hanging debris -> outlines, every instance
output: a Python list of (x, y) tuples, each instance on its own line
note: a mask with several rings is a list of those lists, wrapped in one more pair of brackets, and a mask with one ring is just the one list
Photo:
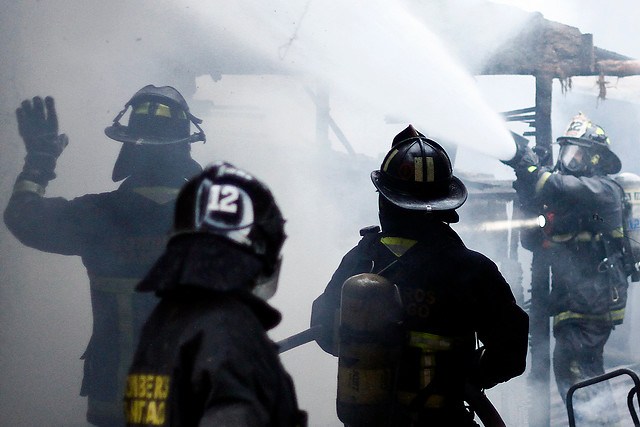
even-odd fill
[(562, 78), (558, 81), (560, 81), (562, 93), (565, 94), (571, 90), (572, 88), (572, 79), (573, 78), (570, 77), (566, 78)]
[(606, 93), (607, 85), (608, 81), (605, 80), (605, 75), (601, 72), (596, 82), (599, 88), (599, 91), (598, 100), (605, 100), (606, 98)]

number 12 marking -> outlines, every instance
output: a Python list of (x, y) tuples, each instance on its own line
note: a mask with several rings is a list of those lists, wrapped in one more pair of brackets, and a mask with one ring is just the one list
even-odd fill
[(213, 185), (210, 192), (207, 210), (229, 213), (237, 213), (238, 207), (239, 192), (236, 187), (227, 185)]

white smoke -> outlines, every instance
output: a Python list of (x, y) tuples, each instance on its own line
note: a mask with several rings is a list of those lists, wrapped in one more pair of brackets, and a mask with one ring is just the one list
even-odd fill
[(445, 137), (458, 144), (505, 160), (511, 158), (515, 152), (513, 142), (499, 116), (489, 108), (473, 80), (448, 51), (443, 43), (404, 2), (364, 1), (343, 2), (336, 0), (318, 2), (308, 1), (295, 4), (286, 1), (266, 2), (256, 1), (235, 2), (223, 8), (211, 8), (206, 1), (192, 3), (195, 15), (203, 22), (228, 28), (228, 33), (262, 57), (281, 63), (289, 70), (311, 76), (330, 84), (331, 90), (342, 93), (352, 100), (367, 106), (367, 113), (381, 122), (387, 116), (392, 116), (404, 123), (412, 123), (435, 138)]
[[(452, 45), (468, 37), (469, 26), (451, 32), (445, 23), (473, 22), (470, 5), (481, 8), (482, 2), (363, 2), (316, 1), (294, 2), (127, 1), (121, 0), (88, 4), (78, 0), (48, 0), (17, 2), (4, 1), (0, 17), (3, 52), (0, 71), (3, 99), (0, 104), (0, 201), (5, 207), (14, 180), (21, 168), (24, 151), (15, 128), (14, 110), (21, 100), (38, 94), (55, 96), (63, 130), (72, 141), (58, 162), (58, 178), (47, 187), (47, 196), (71, 197), (114, 189), (109, 176), (120, 144), (107, 139), (102, 132), (132, 94), (145, 84), (173, 85), (188, 98), (194, 114), (204, 119), (208, 143), (194, 145), (194, 155), (202, 164), (222, 158), (250, 170), (272, 187), (288, 221), (281, 285), (273, 302), (284, 314), (283, 322), (272, 334), (277, 340), (307, 328), (312, 301), (323, 289), (344, 253), (358, 240), (358, 228), (377, 222), (376, 195), (367, 174), (377, 168), (394, 135), (411, 123), (434, 139), (443, 138), (461, 145), (455, 164), (471, 171), (507, 172), (495, 158), (508, 158), (514, 148), (496, 111), (533, 106), (533, 83), (504, 77), (473, 78), (465, 73)], [(24, 247), (0, 226), (3, 276), (0, 291), (1, 346), (0, 355), (0, 423), (4, 425), (84, 425), (85, 399), (78, 397), (82, 372), (81, 355), (92, 327), (86, 275), (78, 259), (48, 254)], [(301, 406), (310, 412), (311, 425), (339, 425), (334, 410), (336, 361), (311, 343), (283, 355), (283, 361), (295, 380)], [(309, 93), (316, 94), (329, 87), (330, 113), (358, 155), (350, 156), (335, 134), (329, 133), (329, 147), (317, 146), (315, 123), (316, 107)], [(554, 124), (563, 129), (579, 102), (554, 94)], [(519, 22), (492, 34), (482, 23), (485, 46), (476, 52), (475, 65)], [(613, 39), (605, 48), (636, 56), (625, 39)], [(613, 107), (607, 103), (594, 105), (590, 115), (594, 120)], [(622, 11), (599, 11), (599, 18), (633, 15)], [(613, 37), (615, 32), (593, 29), (596, 46), (600, 37)], [(599, 123), (615, 136), (619, 123)], [(590, 16), (588, 7), (571, 19)], [(506, 409), (514, 402), (500, 395)], [(456, 38), (440, 40), (435, 33)], [(232, 71), (251, 70), (240, 76)], [(620, 140), (630, 132), (619, 132)]]

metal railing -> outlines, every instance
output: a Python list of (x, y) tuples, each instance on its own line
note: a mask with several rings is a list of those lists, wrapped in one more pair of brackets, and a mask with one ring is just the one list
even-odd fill
[(629, 375), (633, 381), (635, 385), (632, 387), (627, 396), (627, 405), (635, 426), (640, 426), (640, 422), (633, 403), (633, 395), (635, 394), (640, 407), (640, 398), (638, 395), (638, 390), (640, 390), (640, 379), (636, 373), (628, 369), (618, 369), (608, 373), (577, 383), (570, 387), (567, 394), (566, 404), (570, 427), (575, 427), (575, 417), (573, 407), (573, 394), (577, 389), (587, 387), (594, 384), (605, 381), (618, 376), (625, 375)]

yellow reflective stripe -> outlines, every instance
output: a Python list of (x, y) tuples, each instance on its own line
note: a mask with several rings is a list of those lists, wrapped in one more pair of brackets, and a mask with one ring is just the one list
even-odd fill
[[(438, 394), (433, 394), (428, 397), (426, 403), (425, 401), (424, 407), (431, 408), (439, 408), (443, 406), (445, 401), (445, 396)], [(397, 399), (398, 403), (404, 406), (409, 406), (418, 394), (405, 391), (399, 390), (397, 393)]]
[(134, 317), (132, 301), (132, 297), (135, 292), (135, 287), (139, 281), (138, 279), (126, 278), (90, 276), (90, 285), (92, 292), (98, 292), (107, 293), (115, 296), (117, 313), (118, 342), (112, 344), (117, 345), (119, 353), (119, 361), (117, 369), (117, 378), (118, 390), (124, 390), (127, 375), (133, 356), (133, 352), (135, 348), (134, 331)]
[(433, 157), (428, 157), (426, 158), (427, 166), (427, 182), (434, 182), (435, 180), (435, 170), (434, 161)]
[(612, 320), (616, 321), (620, 321), (624, 319), (625, 313), (626, 308), (620, 308), (622, 309), (614, 310), (610, 312)]
[(135, 114), (149, 114), (149, 112), (150, 102), (144, 102), (137, 106), (136, 109), (132, 112)]
[(90, 286), (92, 290), (117, 294), (131, 294), (135, 292), (135, 287), (139, 281), (139, 279), (125, 278), (108, 277), (90, 276)]
[(594, 240), (599, 241), (601, 236), (597, 235), (594, 236), (591, 232), (584, 231), (577, 234), (565, 234), (553, 235), (551, 238), (552, 241), (562, 243), (571, 240), (583, 242), (588, 242)]
[(382, 169), (383, 171), (387, 171), (389, 164), (398, 152), (398, 150), (396, 149), (392, 151), (392, 152), (388, 157)]
[(155, 114), (157, 116), (159, 116), (171, 118), (171, 108), (166, 105), (162, 104), (158, 104)]
[(623, 227), (620, 227), (616, 229), (611, 231), (611, 236), (614, 238), (624, 238), (624, 232)]
[[(576, 234), (559, 234), (551, 236), (551, 240), (554, 242), (559, 243), (565, 242), (571, 240), (582, 242), (589, 242), (593, 240), (600, 241), (601, 238), (599, 234), (594, 235), (594, 234), (588, 231), (583, 231)], [(624, 233), (622, 227), (621, 227), (607, 233), (613, 238), (624, 238)]]
[[(130, 287), (130, 292), (120, 292), (116, 294), (116, 298), (118, 326), (119, 364), (118, 362), (117, 376), (118, 390), (124, 390), (127, 374), (132, 362), (136, 343), (134, 337), (134, 326), (133, 299), (134, 287)], [(134, 285), (137, 283), (137, 281), (133, 281)]]
[(415, 158), (414, 159), (414, 178), (415, 182), (423, 182), (424, 180), (423, 162), (423, 158), (421, 157), (417, 157)]
[(419, 348), (423, 350), (438, 351), (444, 351), (449, 350), (452, 348), (454, 340), (453, 338), (422, 332), (414, 331), (409, 331), (409, 346)]
[[(155, 113), (155, 116), (165, 117), (170, 118), (172, 117), (172, 109), (168, 105), (162, 104), (157, 104)], [(133, 111), (134, 114), (149, 114), (152, 103), (150, 102), (143, 102), (136, 107)], [(178, 115), (177, 119), (187, 119), (186, 112), (181, 110), (173, 111), (174, 113)]]
[(172, 201), (176, 199), (176, 198), (179, 193), (180, 189), (169, 187), (142, 187), (134, 188), (132, 191), (145, 197), (159, 204), (165, 204)]
[[(441, 351), (447, 351), (451, 350), (454, 344), (454, 338), (442, 336), (425, 332), (415, 331), (409, 331), (409, 346), (420, 349), (421, 351), (419, 375), (420, 389), (428, 386), (432, 381), (436, 371), (436, 352)], [(436, 408), (441, 407), (444, 402), (444, 396), (435, 394), (428, 397), (424, 405), (425, 407)], [(405, 405), (411, 402), (417, 393), (403, 392), (398, 392), (398, 402)]]
[(538, 167), (536, 165), (532, 165), (528, 167), (527, 170), (530, 173), (534, 172)]
[(416, 240), (408, 239), (397, 237), (384, 237), (379, 240), (396, 256), (400, 257), (408, 250), (418, 242)]
[(563, 312), (558, 314), (554, 316), (554, 326), (563, 321), (574, 319), (579, 319), (597, 321), (616, 321), (623, 320), (625, 313), (625, 308), (614, 310), (605, 314), (585, 314), (577, 313), (570, 311)]
[(20, 180), (15, 183), (13, 190), (13, 194), (24, 192), (30, 193), (34, 193), (41, 197), (45, 194), (45, 188), (41, 185), (37, 183), (31, 181), (25, 180)]
[(538, 180), (536, 184), (535, 189), (536, 193), (542, 190), (543, 187), (548, 179), (551, 175), (551, 173), (547, 171), (542, 174)]
[(435, 374), (436, 366), (436, 360), (434, 351), (429, 351), (427, 352), (423, 352), (420, 361), (420, 372), (422, 373), (422, 377), (420, 379), (420, 387), (423, 388), (430, 384)]

